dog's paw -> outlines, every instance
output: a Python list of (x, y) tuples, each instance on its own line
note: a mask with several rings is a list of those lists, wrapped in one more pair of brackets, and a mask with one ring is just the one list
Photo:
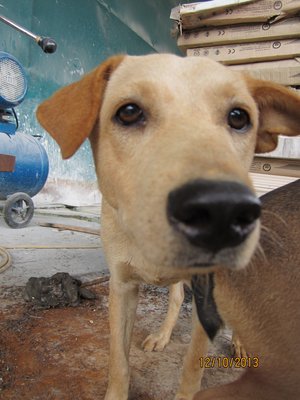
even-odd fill
[(144, 351), (148, 352), (155, 351), (163, 351), (166, 346), (169, 342), (170, 338), (169, 334), (167, 334), (163, 332), (157, 332), (152, 334), (151, 334), (143, 341), (142, 346), (144, 350)]
[(104, 400), (128, 400), (128, 395), (127, 393), (125, 394), (116, 393), (113, 391), (107, 391), (105, 396)]
[(232, 356), (238, 358), (247, 358), (248, 356), (248, 355), (244, 347), (239, 339), (236, 335), (233, 335), (231, 349)]

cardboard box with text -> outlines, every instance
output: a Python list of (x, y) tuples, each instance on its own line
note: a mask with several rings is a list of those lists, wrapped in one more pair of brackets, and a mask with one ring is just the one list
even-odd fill
[(237, 43), (261, 41), (298, 37), (300, 38), (300, 17), (281, 20), (271, 24), (267, 22), (263, 23), (248, 24), (219, 27), (209, 27), (197, 30), (198, 31), (186, 31), (178, 37), (177, 44), (183, 50), (189, 48), (201, 46), (220, 45), (231, 43)]
[(260, 62), (249, 64), (231, 65), (230, 68), (248, 73), (255, 78), (259, 79), (268, 80), (287, 86), (300, 86), (300, 58), (294, 58), (296, 59), (283, 60), (264, 62)]
[(217, 46), (197, 48), (187, 50), (187, 56), (192, 56), (209, 57), (226, 65), (235, 64), (257, 62), (261, 61), (281, 59), (289, 59), (297, 57), (300, 57), (300, 39), (287, 39), (285, 40), (279, 40), (263, 42), (248, 43), (224, 45), (225, 46)]
[[(179, 22), (183, 30), (206, 26), (214, 26), (236, 24), (251, 22), (261, 22), (278, 20), (297, 13), (300, 9), (300, 0), (259, 0), (246, 4), (241, 4), (237, 6), (229, 6), (222, 12), (212, 10), (210, 16), (199, 8), (195, 8), (194, 4), (184, 4), (180, 7), (179, 14)], [(203, 4), (209, 5), (209, 2)]]

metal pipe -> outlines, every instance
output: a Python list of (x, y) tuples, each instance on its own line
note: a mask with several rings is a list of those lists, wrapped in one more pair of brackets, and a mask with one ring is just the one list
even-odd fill
[(0, 16), (0, 20), (2, 21), (8, 25), (30, 37), (36, 41), (38, 40), (38, 36), (31, 32), (25, 28), (17, 24), (13, 21), (1, 15)]
[(4, 22), (5, 23), (11, 27), (28, 36), (34, 40), (43, 50), (46, 53), (53, 53), (56, 51), (57, 45), (55, 41), (51, 38), (47, 37), (42, 37), (38, 35), (37, 35), (23, 27), (19, 25), (13, 21), (1, 15), (0, 16), (0, 21)]

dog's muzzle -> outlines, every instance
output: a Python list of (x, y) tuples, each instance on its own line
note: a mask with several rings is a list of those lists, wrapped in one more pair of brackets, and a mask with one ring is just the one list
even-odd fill
[(222, 249), (235, 247), (244, 242), (254, 229), (261, 212), (261, 205), (259, 200), (246, 185), (232, 181), (224, 181), (202, 180), (191, 181), (169, 193), (167, 203), (167, 214), (168, 220), (172, 227), (187, 239), (189, 243), (204, 250), (215, 254)]

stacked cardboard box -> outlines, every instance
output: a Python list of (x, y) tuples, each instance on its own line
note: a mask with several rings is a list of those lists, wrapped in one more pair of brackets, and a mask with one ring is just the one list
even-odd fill
[(250, 172), (254, 173), (258, 173), (278, 175), (284, 176), (288, 175), (291, 177), (300, 178), (300, 159), (295, 159), (277, 158), (265, 157), (259, 156), (261, 157), (255, 157), (250, 169)]
[[(271, 80), (287, 86), (300, 87), (300, 0), (212, 0), (208, 1), (181, 5), (172, 10), (171, 17), (177, 21), (179, 28), (179, 35), (177, 41), (179, 48), (189, 56), (206, 56), (214, 59), (234, 69), (245, 71), (257, 78)], [(291, 176), (295, 178), (300, 176), (300, 140), (294, 138), (292, 146), (295, 150), (292, 158), (285, 158), (281, 157), (292, 157), (281, 149), (290, 146), (282, 146), (283, 142), (290, 139), (281, 139), (279, 148), (270, 158), (256, 157), (250, 171), (259, 173)]]
[(178, 20), (180, 34), (177, 42), (179, 47), (189, 56), (207, 56), (230, 66), (234, 69), (245, 70), (249, 73), (261, 79), (269, 79), (285, 85), (300, 86), (300, 0), (214, 0), (210, 1), (180, 5), (171, 15), (171, 18)]

